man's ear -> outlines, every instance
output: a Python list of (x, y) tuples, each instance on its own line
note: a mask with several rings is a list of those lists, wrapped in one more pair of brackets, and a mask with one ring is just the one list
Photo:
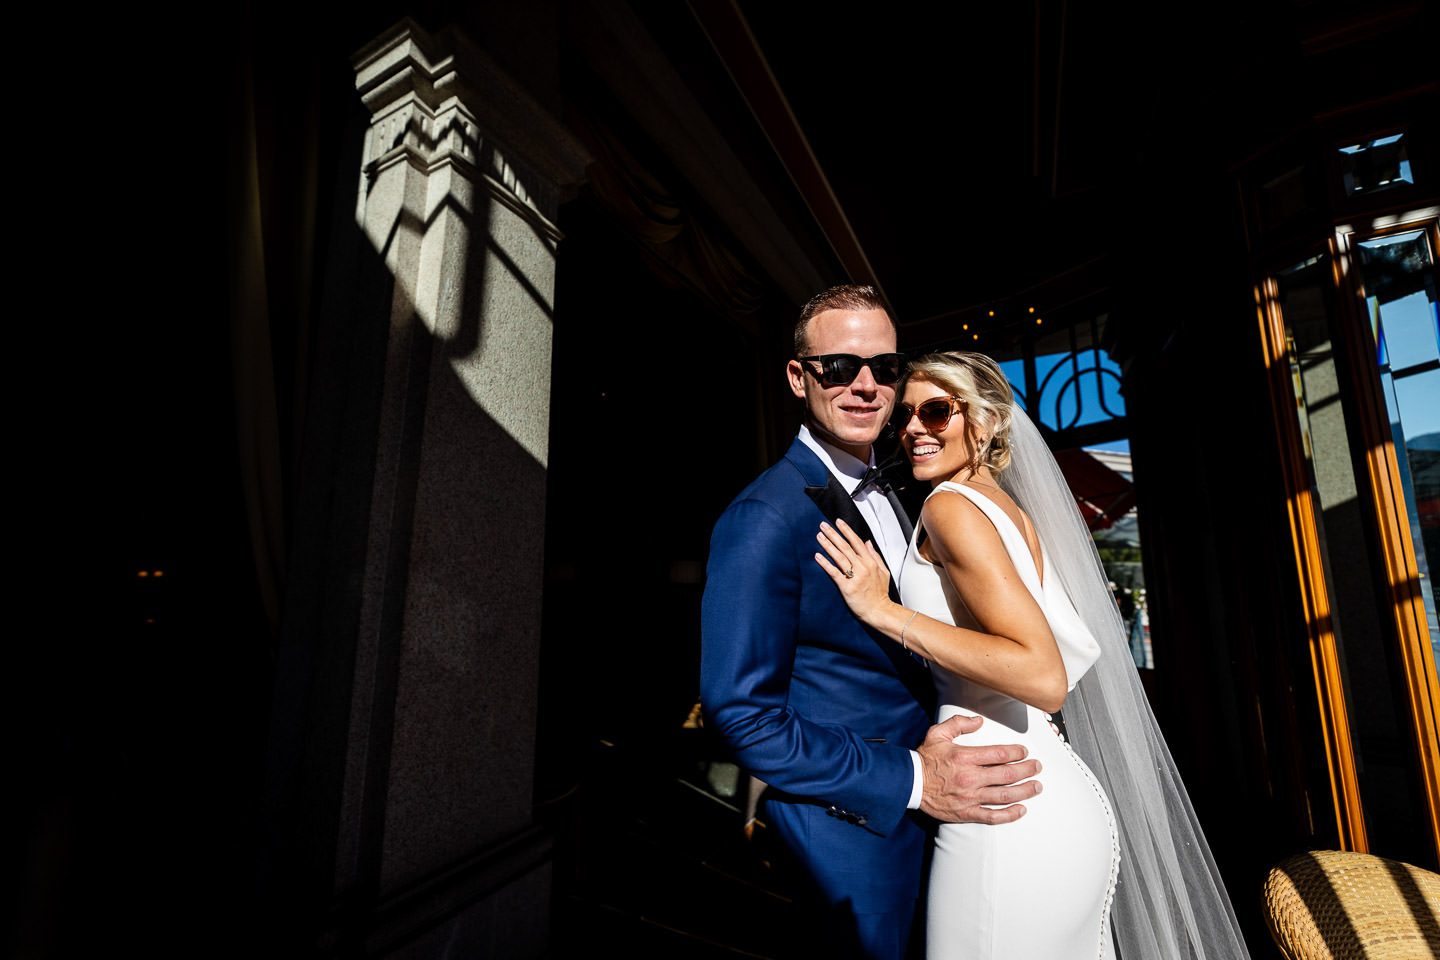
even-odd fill
[(790, 360), (787, 365), (786, 373), (793, 393), (797, 398), (805, 399), (805, 372), (800, 361), (796, 360)]

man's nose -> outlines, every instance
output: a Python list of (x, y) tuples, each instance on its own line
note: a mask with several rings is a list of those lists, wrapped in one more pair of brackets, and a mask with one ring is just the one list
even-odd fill
[(879, 388), (869, 364), (863, 364), (859, 373), (851, 385), (852, 391), (873, 395)]

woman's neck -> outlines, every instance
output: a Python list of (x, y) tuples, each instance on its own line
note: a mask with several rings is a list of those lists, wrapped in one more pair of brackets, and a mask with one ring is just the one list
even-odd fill
[[(948, 482), (970, 484), (998, 489), (998, 485), (987, 466), (982, 465), (978, 467), (966, 466), (949, 478)], [(932, 488), (947, 480), (947, 478), (937, 478), (932, 484)]]

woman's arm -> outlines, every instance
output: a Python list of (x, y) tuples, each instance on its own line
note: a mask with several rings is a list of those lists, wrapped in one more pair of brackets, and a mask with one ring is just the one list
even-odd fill
[(865, 543), (841, 520), (839, 532), (823, 524), (818, 538), (826, 553), (814, 556), (836, 583), (854, 614), (865, 624), (956, 674), (1049, 712), (1061, 708), (1068, 687), (1063, 661), (1045, 616), (1021, 580), (994, 525), (983, 512), (960, 493), (932, 496), (924, 506), (923, 521), (929, 536), (929, 551), (982, 629), (978, 631), (949, 625), (894, 603), (888, 596), (888, 572), (873, 544)]

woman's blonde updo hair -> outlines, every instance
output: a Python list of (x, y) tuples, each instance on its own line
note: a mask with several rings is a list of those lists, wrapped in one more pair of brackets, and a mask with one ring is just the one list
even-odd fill
[(980, 353), (956, 351), (924, 355), (910, 362), (907, 373), (899, 386), (898, 395), (902, 396), (905, 388), (912, 379), (927, 381), (962, 399), (967, 404), (963, 413), (976, 432), (978, 452), (974, 465), (987, 467), (997, 477), (1010, 463), (1010, 433), (1012, 424), (1013, 394), (1009, 382), (994, 360)]

